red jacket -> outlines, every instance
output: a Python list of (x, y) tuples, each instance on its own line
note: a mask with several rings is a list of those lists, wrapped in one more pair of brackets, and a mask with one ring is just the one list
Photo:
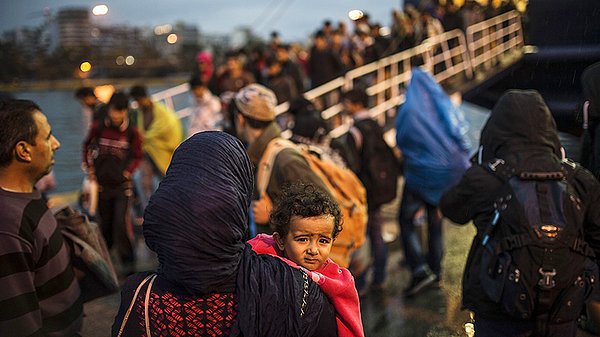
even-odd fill
[[(354, 278), (348, 269), (340, 267), (329, 258), (324, 265), (315, 271), (308, 271), (308, 273), (319, 286), (332, 303), (336, 311), (336, 319), (339, 337), (364, 337), (364, 332), (361, 318), (359, 297), (354, 282)], [(277, 246), (272, 236), (264, 234), (260, 234), (248, 241), (256, 253), (261, 254), (267, 254), (279, 257), (291, 266), (297, 268), (302, 268), (290, 260), (283, 257), (283, 253)]]

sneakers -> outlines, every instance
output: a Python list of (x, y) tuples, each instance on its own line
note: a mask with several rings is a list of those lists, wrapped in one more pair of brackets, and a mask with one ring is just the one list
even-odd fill
[(413, 276), (409, 285), (404, 291), (404, 296), (409, 297), (413, 296), (430, 286), (436, 283), (436, 275), (427, 270), (426, 272)]

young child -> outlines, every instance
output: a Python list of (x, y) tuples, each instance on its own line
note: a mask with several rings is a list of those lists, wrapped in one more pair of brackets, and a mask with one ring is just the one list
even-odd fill
[(260, 254), (268, 254), (280, 257), (293, 267), (308, 269), (309, 274), (335, 306), (338, 331), (338, 336), (343, 337), (355, 336), (363, 337), (364, 333), (361, 319), (359, 299), (352, 274), (345, 268), (341, 268), (328, 257), (334, 240), (342, 229), (341, 220), (342, 215), (336, 202), (326, 193), (321, 191), (312, 185), (296, 184), (285, 188), (279, 201), (275, 206), (270, 216), (270, 222), (275, 231), (272, 235), (261, 234), (248, 241), (254, 251)]

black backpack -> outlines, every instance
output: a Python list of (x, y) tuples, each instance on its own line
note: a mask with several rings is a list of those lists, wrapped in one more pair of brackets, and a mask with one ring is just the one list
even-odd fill
[(401, 172), (401, 166), (393, 151), (385, 141), (383, 137), (383, 131), (376, 121), (369, 119), (356, 121), (355, 125), (362, 135), (362, 147), (360, 150), (360, 167), (358, 175), (367, 190), (367, 198), (370, 209), (392, 201), (396, 197), (397, 191), (397, 182)]
[(492, 174), (503, 182), (494, 204), (495, 212), (486, 229), (480, 234), (481, 267), (479, 276), (482, 288), (489, 299), (500, 305), (504, 313), (518, 319), (528, 319), (545, 317), (547, 323), (558, 323), (572, 321), (577, 319), (598, 278), (598, 268), (595, 262), (593, 251), (584, 240), (583, 226), (585, 213), (584, 206), (571, 181), (579, 167), (571, 161), (563, 161), (562, 170), (557, 172), (518, 172), (501, 159), (496, 159), (483, 166)]
[(125, 158), (121, 158), (111, 153), (101, 154), (99, 150), (100, 148), (100, 140), (104, 131), (107, 127), (103, 121), (98, 124), (97, 135), (90, 145), (90, 154), (93, 160), (93, 164), (97, 180), (100, 185), (107, 186), (118, 186), (124, 183), (125, 179), (122, 174), (123, 170), (125, 170), (132, 158), (132, 149), (131, 147), (135, 133), (134, 135), (133, 125), (128, 125), (126, 132), (127, 132), (127, 140), (129, 148), (128, 154)]

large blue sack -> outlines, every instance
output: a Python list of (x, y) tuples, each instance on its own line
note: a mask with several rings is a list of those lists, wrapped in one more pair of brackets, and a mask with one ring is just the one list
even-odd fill
[(404, 170), (406, 187), (432, 205), (438, 205), (442, 193), (458, 181), (469, 166), (469, 155), (471, 148), (467, 135), (468, 125), (461, 111), (455, 107), (448, 96), (430, 74), (418, 68), (413, 68), (412, 77), (406, 93), (405, 103), (400, 107), (396, 118), (397, 144), (404, 156)]

